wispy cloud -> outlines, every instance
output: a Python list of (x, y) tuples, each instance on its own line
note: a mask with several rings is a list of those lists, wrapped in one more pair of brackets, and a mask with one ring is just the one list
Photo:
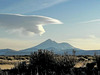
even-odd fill
[(83, 22), (79, 22), (84, 24), (93, 23), (100, 22), (100, 19), (96, 19), (94, 20), (87, 21)]
[(14, 1), (12, 5), (12, 2), (9, 6), (5, 7), (6, 6), (4, 2), (5, 2), (4, 0), (2, 4), (4, 4), (5, 5), (3, 9), (0, 9), (0, 12), (3, 13), (7, 12), (8, 13), (20, 13), (21, 14), (35, 11), (39, 10), (50, 7), (63, 2), (65, 1), (69, 1), (67, 0), (22, 0), (18, 1), (15, 1), (15, 4)]
[(68, 42), (75, 46), (75, 47), (87, 50), (91, 50), (95, 49), (93, 50), (100, 49), (100, 38), (99, 38), (94, 35), (90, 35), (86, 38), (76, 38), (68, 39), (67, 42)]
[(13, 14), (0, 14), (0, 28), (3, 27), (1, 28), (5, 28), (11, 33), (17, 33), (18, 34), (19, 32), (20, 35), (24, 35), (22, 34), (27, 35), (32, 35), (33, 36), (35, 34), (40, 34), (40, 35), (44, 33), (45, 31), (43, 27), (44, 25), (49, 24), (61, 24), (63, 23), (59, 21), (59, 20), (48, 17), (43, 16), (31, 15), (27, 16), (27, 15)]

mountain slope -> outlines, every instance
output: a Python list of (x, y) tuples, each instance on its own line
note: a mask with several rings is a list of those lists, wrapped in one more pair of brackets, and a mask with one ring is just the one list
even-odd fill
[(67, 43), (58, 43), (54, 41), (53, 41), (50, 39), (49, 39), (45, 41), (36, 46), (29, 48), (23, 50), (17, 51), (10, 49), (1, 49), (0, 51), (0, 55), (30, 55), (31, 53), (40, 49), (52, 50), (54, 53), (61, 54), (65, 52), (68, 52), (68, 54), (72, 54), (73, 49), (76, 50), (76, 55), (92, 55), (96, 52), (99, 56), (100, 54), (100, 50), (82, 50), (74, 47)]
[(51, 47), (59, 50), (69, 49), (73, 49), (74, 47), (67, 43), (56, 43), (58, 42), (53, 41), (50, 39), (47, 40), (40, 44), (36, 46), (35, 47), (35, 48), (40, 49), (46, 49)]
[(56, 53), (62, 53), (64, 49), (65, 50), (73, 49), (76, 48), (67, 43), (58, 43), (54, 41), (53, 41), (50, 39), (49, 39), (45, 41), (36, 46), (26, 49), (19, 51), (22, 53), (23, 52), (25, 54), (29, 54), (30, 53), (38, 50), (41, 49), (51, 50)]
[(10, 49), (0, 49), (0, 55), (15, 55), (17, 51)]

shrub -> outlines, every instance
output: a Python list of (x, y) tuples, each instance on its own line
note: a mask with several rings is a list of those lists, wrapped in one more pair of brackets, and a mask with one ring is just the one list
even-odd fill
[(57, 75), (62, 73), (66, 73), (64, 74), (69, 73), (70, 69), (74, 67), (75, 63), (75, 56), (64, 55), (60, 55), (56, 57), (56, 56), (53, 52), (45, 50), (40, 50), (37, 52), (33, 52), (35, 53), (31, 54), (30, 61), (30, 65), (32, 68), (31, 69), (33, 73), (34, 71), (37, 72), (34, 70), (38, 70), (41, 75), (41, 71), (43, 75), (45, 73), (48, 75), (50, 73), (52, 75), (53, 73), (57, 73)]
[(44, 50), (40, 50), (37, 52), (33, 52), (35, 53), (31, 54), (30, 61), (29, 66), (30, 64), (31, 70), (34, 74), (35, 73), (38, 71), (39, 74), (41, 75), (41, 73), (45, 74), (43, 73), (49, 73), (50, 72), (51, 73), (54, 68), (53, 68), (55, 64), (54, 53), (50, 51)]
[(75, 56), (63, 55), (61, 56), (59, 56), (59, 59), (57, 56), (56, 61), (56, 65), (58, 65), (54, 67), (56, 67), (55, 71), (56, 69), (56, 73), (59, 73), (56, 75), (60, 74), (58, 75), (66, 74), (70, 74), (71, 72), (71, 68), (72, 70), (75, 65), (76, 61), (75, 58), (76, 60)]
[(20, 63), (12, 69), (10, 70), (12, 71), (10, 71), (12, 75), (17, 75), (17, 73), (20, 75), (26, 75), (27, 74), (28, 66), (26, 63), (27, 62), (22, 62)]
[(71, 69), (74, 67), (75, 63), (75, 56), (63, 55), (55, 55), (52, 51), (44, 50), (38, 50), (38, 51), (33, 53), (30, 55), (30, 59), (29, 64), (24, 63), (26, 62), (21, 63), (13, 69), (12, 70), (12, 71), (21, 75), (38, 75), (36, 74), (41, 75), (58, 75), (71, 74)]
[(97, 67), (100, 72), (100, 56), (97, 56), (96, 58), (97, 66)]

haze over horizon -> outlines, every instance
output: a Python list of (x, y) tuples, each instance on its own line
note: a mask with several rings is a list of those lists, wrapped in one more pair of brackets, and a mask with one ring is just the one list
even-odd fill
[(28, 0), (30, 1), (24, 0), (11, 0), (9, 1), (5, 0), (1, 0), (0, 3), (0, 49), (10, 48), (11, 49), (19, 50), (27, 48), (32, 47), (50, 38), (51, 39), (57, 42), (64, 42), (68, 43), (77, 48), (88, 50), (99, 50), (100, 48), (100, 13), (100, 1), (98, 0), (75, 0), (47, 0), (49, 1), (44, 0), (40, 1), (41, 0)]

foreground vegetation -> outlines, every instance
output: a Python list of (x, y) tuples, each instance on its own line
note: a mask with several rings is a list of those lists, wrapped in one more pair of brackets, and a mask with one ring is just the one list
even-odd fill
[[(5, 59), (10, 60), (30, 60), (27, 62), (28, 61), (23, 61), (21, 62), (13, 68), (9, 70), (2, 70), (0, 71), (0, 75), (100, 75), (100, 56), (75, 56), (75, 52), (73, 55), (69, 55), (66, 53), (63, 55), (58, 55), (53, 53), (53, 52), (45, 50), (40, 50), (36, 52), (35, 52), (30, 55), (30, 57), (28, 56), (9, 56), (5, 57)], [(86, 67), (75, 67), (76, 63), (79, 63), (80, 61), (82, 62), (86, 61), (85, 62), (91, 61), (90, 63), (86, 63), (85, 66)], [(3, 59), (4, 58), (2, 55), (0, 59)]]

